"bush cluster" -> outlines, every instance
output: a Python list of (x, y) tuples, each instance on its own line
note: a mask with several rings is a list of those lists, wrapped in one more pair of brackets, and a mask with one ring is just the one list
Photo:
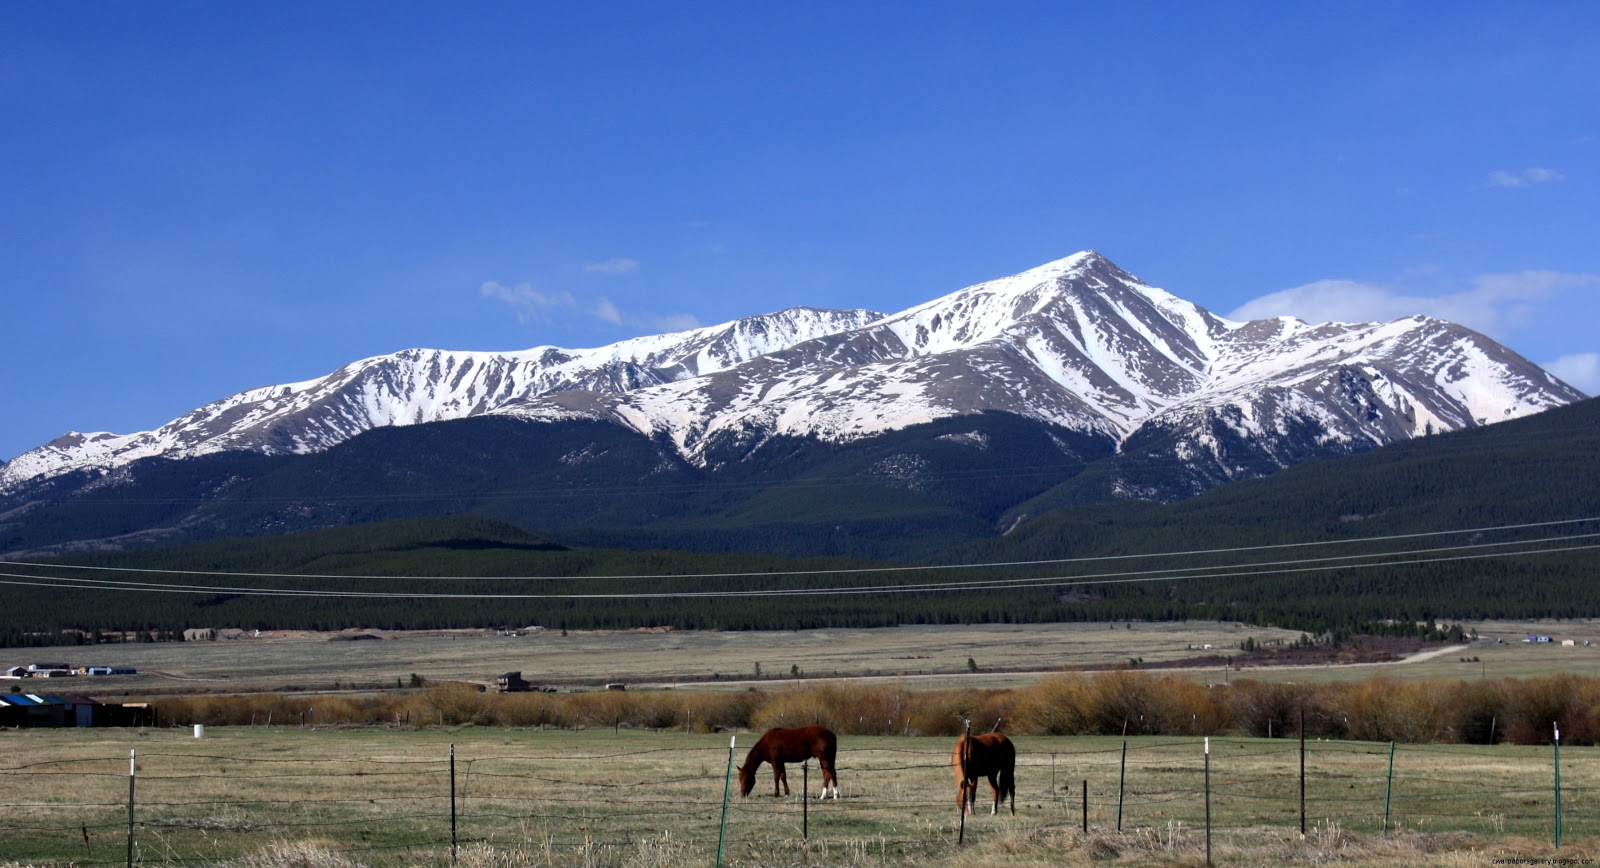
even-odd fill
[(1200, 685), (1178, 677), (1126, 671), (1056, 675), (1019, 689), (911, 690), (902, 685), (825, 683), (766, 690), (726, 691), (612, 691), (494, 694), (462, 682), (363, 695), (268, 695), (172, 697), (155, 703), (162, 724), (263, 725), (509, 726), (513, 727), (681, 729), (704, 732), (822, 724), (843, 735), (956, 736), (970, 720), (974, 730), (999, 728), (1016, 735), (1239, 735), (1296, 738), (1303, 721), (1306, 736), (1375, 741), (1545, 744), (1559, 723), (1564, 743), (1587, 745), (1600, 743), (1600, 679), (1560, 675), (1521, 680), (1437, 681), (1402, 682), (1382, 676), (1354, 683), (1290, 684), (1240, 680), (1228, 685)]

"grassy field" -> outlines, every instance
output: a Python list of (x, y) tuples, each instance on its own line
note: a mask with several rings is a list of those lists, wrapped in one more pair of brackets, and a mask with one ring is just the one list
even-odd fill
[[(731, 738), (736, 766), (753, 737), (641, 731), (222, 727), (194, 739), (190, 730), (36, 730), (5, 733), (6, 761), (0, 764), (1, 865), (123, 863), (127, 853), (130, 750), (135, 754), (133, 843), (141, 863), (252, 865), (448, 865), (453, 804), (462, 865), (704, 865), (716, 862)], [(763, 767), (755, 795), (729, 799), (722, 862), (728, 865), (915, 865), (1204, 864), (1207, 841), (1207, 758), (1200, 738), (1129, 739), (1111, 738), (1020, 738), (1016, 815), (957, 817), (945, 738), (850, 737), (840, 743), (841, 800), (801, 805), (802, 769), (790, 767), (791, 798), (772, 798), (770, 771)], [(1299, 746), (1291, 740), (1212, 739), (1209, 770), (1210, 845), (1217, 864), (1485, 865), (1496, 859), (1593, 859), (1600, 843), (1600, 756), (1592, 747), (1561, 752), (1562, 848), (1555, 850), (1554, 752), (1534, 747), (1400, 746), (1389, 786), (1389, 744), (1312, 741), (1306, 753), (1306, 835), (1300, 834)]]
[[(140, 675), (27, 685), (30, 689), (108, 696), (195, 690), (213, 692), (367, 690), (410, 683), (412, 673), (430, 681), (463, 680), (490, 683), (501, 673), (520, 670), (530, 681), (586, 690), (616, 680), (639, 686), (749, 687), (759, 665), (763, 683), (833, 676), (893, 678), (912, 686), (1019, 687), (1060, 669), (1125, 665), (1133, 658), (1152, 664), (1217, 653), (1233, 654), (1247, 637), (1262, 643), (1296, 640), (1297, 632), (1225, 622), (1121, 623), (897, 627), (877, 629), (750, 632), (645, 631), (537, 633), (506, 637), (490, 631), (371, 633), (385, 638), (361, 641), (332, 641), (330, 634), (294, 633), (214, 641), (36, 649), (0, 649), (0, 667), (42, 660), (138, 668)], [(1399, 679), (1519, 678), (1560, 672), (1600, 676), (1600, 623), (1577, 620), (1560, 622), (1474, 622), (1480, 641), (1430, 659), (1396, 665), (1273, 667), (1244, 670), (1250, 678), (1279, 681), (1359, 680), (1378, 672)], [(1185, 676), (1200, 682), (1219, 682), (1242, 673), (1213, 666), (1189, 670)], [(1520, 640), (1531, 632), (1552, 635), (1557, 644), (1528, 646)], [(1580, 643), (1572, 648), (1559, 645), (1565, 637)]]
[[(1342, 681), (1359, 680), (1380, 671), (1386, 676), (1406, 680), (1444, 680), (1494, 678), (1526, 678), (1561, 673), (1585, 676), (1600, 676), (1600, 623), (1586, 618), (1560, 621), (1495, 621), (1463, 622), (1462, 627), (1476, 630), (1480, 638), (1462, 650), (1400, 665), (1306, 667), (1280, 671), (1252, 670), (1249, 677), (1265, 680), (1320, 681)], [(1522, 640), (1530, 634), (1550, 635), (1554, 641), (1550, 644), (1525, 644)], [(1578, 643), (1569, 647), (1560, 645), (1562, 639), (1570, 639)], [(1585, 639), (1593, 642), (1588, 648), (1581, 644)]]
[(912, 676), (969, 673), (968, 660), (991, 673), (988, 678), (1023, 683), (1035, 677), (998, 675), (991, 670), (1053, 671), (1068, 667), (1174, 660), (1202, 653), (1191, 649), (1209, 644), (1220, 650), (1236, 650), (1244, 639), (1294, 641), (1298, 632), (1211, 622), (1170, 623), (997, 625), (763, 632), (664, 631), (542, 631), (511, 637), (488, 631), (408, 633), (369, 632), (386, 638), (361, 641), (330, 641), (330, 634), (294, 633), (200, 642), (135, 644), (43, 649), (0, 649), (0, 659), (22, 664), (39, 659), (138, 668), (139, 676), (73, 680), (68, 688), (50, 684), (52, 691), (132, 693), (189, 689), (242, 692), (291, 688), (325, 690), (334, 686), (391, 686), (415, 673), (429, 680), (468, 680), (492, 683), (502, 672), (521, 671), (530, 682), (592, 687), (617, 680), (635, 684), (670, 684), (688, 681), (733, 683), (753, 679), (759, 666), (764, 678), (855, 676)]

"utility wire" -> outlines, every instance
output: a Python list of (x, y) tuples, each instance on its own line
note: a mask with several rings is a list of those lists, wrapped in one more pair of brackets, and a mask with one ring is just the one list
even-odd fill
[[(1156, 578), (1173, 578), (1202, 577), (1220, 570), (1295, 565), (1462, 551), (1509, 546), (1530, 545), (1599, 537), (1600, 532), (1532, 539), (1380, 552), (1340, 556), (1328, 556), (1290, 560), (1252, 562), (1192, 567), (1173, 567), (1106, 573), (1085, 574), (1075, 577), (1087, 585), (1099, 579), (1146, 576)], [(44, 576), (0, 573), (15, 578), (49, 579), (95, 587), (166, 588), (220, 592), (243, 592), (265, 590), (282, 590), (288, 593), (323, 593), (349, 595), (363, 592), (307, 591), (292, 589), (267, 589), (227, 586), (203, 586), (182, 584), (139, 582), (109, 579)], [(868, 591), (884, 587), (903, 589), (935, 589), (952, 586), (975, 587), (1023, 581), (1019, 578), (1003, 579), (975, 579), (949, 582), (862, 586), (826, 589), (833, 592), (850, 591)], [(1056, 583), (1067, 579), (1061, 575), (1034, 580)], [(582, 577), (590, 581), (617, 580), (625, 577), (596, 577)], [(407, 581), (411, 577), (391, 576), (382, 578), (393, 581)], [(654, 578), (694, 578), (690, 576), (659, 576)], [(522, 581), (546, 581), (550, 579), (525, 579)], [(1199, 573), (1199, 576), (1186, 576), (1185, 573)], [(296, 576), (279, 576), (287, 578), (309, 578)]]
[(244, 596), (288, 596), (322, 598), (395, 599), (685, 599), (887, 594), (972, 590), (999, 590), (1037, 587), (1044, 585), (1101, 585), (1279, 575), (1480, 560), (1600, 549), (1600, 544), (1379, 562), (1255, 570), (1249, 563), (1229, 572), (1197, 572), (1177, 576), (1172, 569), (1158, 571), (1161, 575), (1115, 574), (1122, 577), (1109, 578), (1065, 576), (848, 587), (715, 591), (513, 594), (390, 592), (207, 587), (0, 573), (0, 585), (28, 586), (67, 589), (121, 590), (206, 595), (223, 593)]
[(585, 576), (418, 576), (355, 574), (316, 574), (214, 571), (100, 566), (20, 561), (0, 561), (0, 567), (75, 570), (163, 575), (184, 575), (245, 578), (465, 581), (502, 581), (623, 580), (753, 578), (829, 575), (880, 574), (909, 572), (988, 569), (1145, 559), (1174, 558), (1310, 547), (1377, 543), (1465, 534), (1482, 534), (1600, 522), (1599, 516), (1548, 521), (1335, 540), (1327, 540), (1163, 552), (992, 562), (826, 569), (664, 574), (628, 574)]

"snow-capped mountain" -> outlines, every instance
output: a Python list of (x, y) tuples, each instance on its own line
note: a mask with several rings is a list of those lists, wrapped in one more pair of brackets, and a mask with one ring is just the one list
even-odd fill
[(1262, 458), (1275, 469), (1315, 455), (1349, 452), (1402, 439), (1501, 421), (1581, 399), (1583, 395), (1501, 345), (1462, 327), (1419, 316), (1384, 324), (1308, 324), (1289, 317), (1244, 323), (1228, 321), (1161, 289), (1148, 286), (1093, 252), (1084, 252), (1013, 276), (981, 284), (849, 331), (818, 338), (705, 376), (601, 395), (574, 392), (531, 400), (503, 411), (539, 418), (606, 417), (647, 434), (667, 437), (689, 460), (706, 461), (707, 450), (722, 443), (749, 449), (775, 434), (849, 440), (936, 419), (988, 411), (1006, 412), (1110, 438), (1125, 447), (1159, 437), (1170, 457), (1220, 479), (1259, 474)]
[[(669, 444), (688, 462), (704, 466), (746, 453), (780, 434), (842, 443), (935, 420), (987, 412), (1004, 412), (1092, 435), (1186, 467), (1188, 491), (1311, 458), (1509, 419), (1579, 400), (1584, 396), (1506, 348), (1465, 328), (1419, 316), (1384, 324), (1308, 324), (1292, 318), (1233, 323), (1127, 274), (1096, 253), (1085, 252), (1002, 279), (973, 286), (897, 314), (797, 309), (682, 333), (641, 338), (587, 351), (546, 347), (506, 354), (413, 350), (356, 362), (318, 380), (250, 390), (195, 410), (155, 431), (126, 435), (69, 433), (0, 467), (0, 492), (71, 471), (109, 470), (149, 456), (190, 457), (232, 449), (277, 454), (318, 452), (371, 429), (498, 413), (543, 421), (602, 418)], [(1116, 495), (1157, 496), (1134, 483)]]
[(543, 347), (512, 353), (463, 352), (417, 349), (355, 361), (320, 379), (248, 390), (197, 409), (153, 431), (125, 435), (69, 433), (0, 466), (0, 492), (34, 479), (80, 470), (108, 469), (153, 456), (187, 458), (234, 449), (275, 454), (319, 452), (372, 428), (440, 421), (490, 413), (528, 398), (559, 391), (622, 392), (669, 381), (706, 375), (812, 338), (856, 327), (882, 316), (869, 310), (837, 311), (798, 308), (685, 332), (638, 338), (595, 349), (577, 350)]

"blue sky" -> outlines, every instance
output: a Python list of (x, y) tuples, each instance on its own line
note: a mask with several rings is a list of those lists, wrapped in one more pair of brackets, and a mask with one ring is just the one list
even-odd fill
[(508, 351), (546, 344), (579, 348), (799, 305), (896, 310), (1087, 248), (1214, 312), (1363, 321), (1430, 312), (1485, 331), (1591, 393), (1600, 392), (1600, 73), (1600, 3), (739, 3), (309, 4), (12, 2), (0, 6), (0, 457), (11, 457), (69, 430), (136, 432), (242, 389), (319, 377), (354, 359), (415, 347)]

